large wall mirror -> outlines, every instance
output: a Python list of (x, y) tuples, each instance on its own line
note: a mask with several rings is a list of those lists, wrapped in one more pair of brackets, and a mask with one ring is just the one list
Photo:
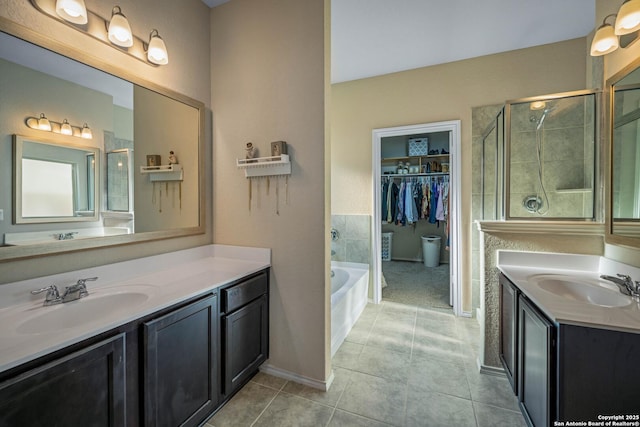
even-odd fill
[(609, 202), (607, 208), (607, 243), (619, 244), (634, 247), (640, 247), (640, 61), (636, 61), (609, 80), (607, 84), (610, 91), (610, 145), (609, 149), (610, 169), (608, 184)]
[[(0, 261), (99, 247), (204, 233), (204, 106), (200, 102), (146, 82), (108, 65), (103, 71), (69, 58), (83, 58), (82, 54), (69, 47), (59, 47), (40, 35), (0, 19), (0, 205), (4, 218), (0, 223)], [(41, 130), (31, 124), (44, 113), (53, 125), (53, 131)], [(61, 124), (68, 122), (77, 130), (70, 135), (60, 133)], [(78, 131), (85, 125), (91, 130), (91, 139), (81, 138)], [(171, 161), (179, 163), (167, 170)], [(59, 53), (46, 49), (55, 47)]]

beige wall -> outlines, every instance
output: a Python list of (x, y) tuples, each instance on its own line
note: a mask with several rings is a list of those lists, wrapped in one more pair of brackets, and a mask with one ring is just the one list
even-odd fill
[(471, 106), (498, 104), (510, 99), (581, 89), (585, 88), (585, 39), (577, 39), (568, 41), (413, 70), (332, 85), (331, 141), (332, 187), (332, 214), (372, 214), (372, 130), (378, 128), (460, 119), (462, 123), (462, 144), (461, 155), (462, 175), (461, 196), (461, 230), (462, 260), (463, 310), (469, 311), (471, 306), (470, 290), (471, 272), (471, 157)]
[[(270, 367), (323, 383), (328, 377), (329, 348), (326, 333), (329, 323), (327, 312), (328, 300), (326, 281), (328, 253), (327, 208), (325, 198), (325, 69), (324, 0), (234, 0), (211, 10), (212, 97), (214, 149), (214, 242), (222, 244), (245, 245), (272, 248), (270, 339)], [(266, 180), (254, 181), (250, 211), (248, 184), (243, 171), (236, 168), (236, 159), (244, 157), (246, 143), (252, 141), (262, 156), (270, 154), (269, 142), (286, 140), (292, 161), (292, 173), (288, 180), (288, 190), (284, 178), (270, 180), (268, 194)]]
[[(210, 67), (208, 55), (209, 47), (209, 8), (199, 0), (186, 0), (179, 2), (167, 0), (122, 0), (118, 3), (130, 21), (134, 34), (146, 39), (151, 29), (158, 28), (169, 49), (170, 63), (162, 67), (151, 67), (83, 34), (40, 13), (26, 0), (0, 0), (0, 17), (23, 27), (21, 31), (32, 32), (44, 37), (53, 45), (74, 46), (78, 58), (98, 66), (107, 65), (121, 70), (120, 74), (132, 79), (141, 79), (184, 94), (203, 102), (206, 106), (210, 106)], [(88, 267), (206, 244), (212, 242), (211, 223), (211, 161), (207, 160), (207, 199), (204, 203), (207, 209), (207, 232), (203, 235), (167, 240), (160, 242), (135, 244), (111, 249), (107, 248), (83, 251), (78, 253), (40, 257), (34, 259), (0, 263), (0, 279), (2, 283)], [(110, 16), (112, 4), (96, 0), (86, 0), (87, 8), (104, 16)], [(207, 130), (206, 135), (207, 159), (211, 156), (211, 135)], [(210, 121), (205, 129), (210, 129)]]

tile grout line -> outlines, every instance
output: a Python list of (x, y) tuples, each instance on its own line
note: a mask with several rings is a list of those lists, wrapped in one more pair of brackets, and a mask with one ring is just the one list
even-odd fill
[[(283, 384), (273, 397), (265, 407), (257, 416), (254, 421), (250, 424), (250, 427), (253, 427), (255, 424), (259, 419), (266, 411), (273, 402), (281, 392), (288, 382), (289, 381), (285, 381)], [(275, 389), (271, 388), (273, 389), (271, 390), (277, 390)]]

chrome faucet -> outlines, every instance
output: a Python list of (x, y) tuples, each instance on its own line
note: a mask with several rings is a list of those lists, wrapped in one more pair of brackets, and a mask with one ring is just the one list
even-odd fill
[(630, 296), (637, 298), (640, 297), (640, 282), (636, 281), (634, 282), (629, 275), (617, 274), (617, 277), (606, 275), (601, 275), (600, 278), (611, 282), (617, 285), (621, 293)]
[(54, 234), (54, 237), (58, 240), (68, 240), (73, 239), (75, 234), (78, 234), (78, 232), (69, 232), (65, 233), (62, 233)]
[(65, 291), (61, 297), (56, 285), (51, 285), (41, 289), (31, 291), (31, 294), (38, 294), (42, 292), (47, 292), (43, 306), (47, 306), (74, 301), (89, 295), (86, 285), (86, 281), (94, 281), (98, 279), (98, 277), (93, 277), (91, 278), (79, 279), (75, 284), (65, 287)]

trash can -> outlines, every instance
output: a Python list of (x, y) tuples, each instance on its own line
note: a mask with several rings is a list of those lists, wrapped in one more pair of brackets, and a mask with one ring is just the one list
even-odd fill
[(441, 237), (433, 235), (421, 236), (422, 241), (423, 259), (425, 267), (437, 267), (440, 262), (440, 253)]
[(392, 242), (393, 232), (385, 232), (381, 233), (382, 237), (381, 248), (381, 255), (382, 261), (391, 261), (392, 253)]

